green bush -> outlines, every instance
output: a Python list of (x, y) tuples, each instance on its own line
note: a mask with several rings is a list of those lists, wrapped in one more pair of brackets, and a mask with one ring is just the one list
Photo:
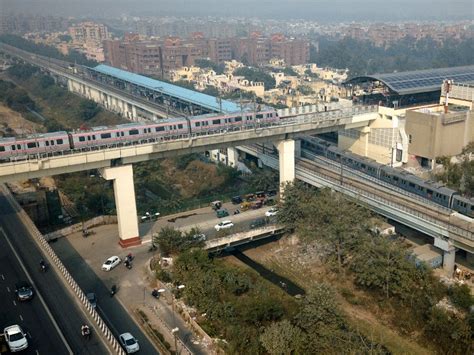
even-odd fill
[(452, 303), (461, 309), (466, 311), (470, 311), (470, 307), (474, 305), (474, 298), (471, 293), (470, 287), (464, 283), (463, 285), (453, 284), (448, 290), (448, 294)]

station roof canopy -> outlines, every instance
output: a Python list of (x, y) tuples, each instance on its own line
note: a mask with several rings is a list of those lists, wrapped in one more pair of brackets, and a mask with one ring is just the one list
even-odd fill
[(455, 83), (474, 84), (474, 65), (471, 66), (465, 66), (445, 68), (411, 71), (385, 74), (377, 74), (355, 77), (347, 81), (346, 84), (356, 84), (369, 81), (377, 81), (381, 82), (391, 90), (399, 95), (404, 95), (422, 93), (440, 90), (442, 84), (445, 79), (451, 79)]
[(111, 76), (116, 78), (145, 88), (165, 94), (183, 101), (192, 103), (196, 105), (201, 106), (214, 111), (219, 112), (222, 106), (222, 111), (226, 113), (236, 112), (240, 111), (240, 106), (236, 103), (226, 100), (222, 100), (221, 106), (216, 97), (198, 92), (165, 82), (157, 80), (141, 75), (133, 73), (103, 64), (101, 64), (91, 69), (99, 73)]

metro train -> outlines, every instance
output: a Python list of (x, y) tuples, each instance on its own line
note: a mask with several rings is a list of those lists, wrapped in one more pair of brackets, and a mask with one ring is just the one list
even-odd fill
[(25, 138), (14, 137), (0, 138), (0, 162), (22, 160), (33, 157), (63, 154), (69, 152), (91, 149), (98, 149), (105, 146), (118, 145), (117, 146), (179, 138), (190, 135), (202, 135), (212, 133), (238, 130), (252, 127), (256, 124), (263, 126), (279, 121), (276, 110), (268, 107), (256, 112), (240, 112), (232, 114), (221, 115), (209, 114), (193, 117), (164, 119), (153, 123), (131, 123), (118, 125), (110, 127), (104, 126), (89, 129), (70, 132), (63, 131), (32, 135)]
[(371, 159), (367, 158), (342, 150), (327, 142), (317, 138), (310, 138), (302, 140), (302, 147), (327, 158), (381, 180), (399, 188), (423, 197), (435, 203), (453, 210), (474, 219), (474, 198), (463, 197), (456, 191), (446, 187), (440, 183), (422, 179), (410, 173), (385, 165), (378, 163)]

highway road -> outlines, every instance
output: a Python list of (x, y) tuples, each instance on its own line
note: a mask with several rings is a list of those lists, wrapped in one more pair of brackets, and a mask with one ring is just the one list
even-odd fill
[[(50, 269), (44, 273), (40, 271), (39, 260), (45, 259), (5, 197), (0, 192), (0, 299), (2, 307), (0, 309), (0, 329), (13, 324), (18, 324), (27, 331), (30, 347), (26, 353), (37, 354), (104, 354), (108, 353), (107, 349), (97, 335), (88, 341), (82, 338), (80, 328), (82, 324), (88, 323), (85, 316), (54, 271)], [(14, 300), (14, 284), (21, 279), (32, 282), (36, 291), (34, 299), (29, 302), (20, 304)]]

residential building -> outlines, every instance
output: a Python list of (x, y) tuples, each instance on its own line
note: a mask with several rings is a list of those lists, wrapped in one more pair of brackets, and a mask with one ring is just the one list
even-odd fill
[(73, 40), (73, 42), (79, 43), (92, 42), (101, 42), (109, 38), (108, 28), (105, 25), (92, 22), (83, 22), (70, 27), (69, 28), (69, 33)]

